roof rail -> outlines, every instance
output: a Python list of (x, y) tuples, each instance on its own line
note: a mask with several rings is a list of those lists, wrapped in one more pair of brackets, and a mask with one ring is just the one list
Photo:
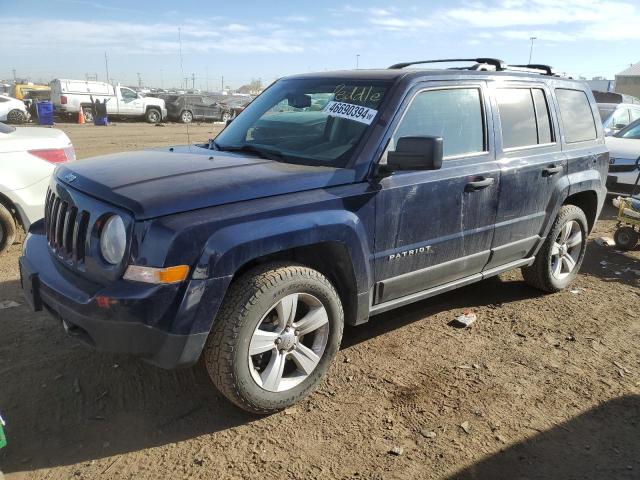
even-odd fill
[(472, 58), (470, 59), (447, 59), (427, 60), (411, 62), (398, 63), (390, 66), (389, 69), (401, 69), (413, 65), (419, 64), (440, 63), (463, 62), (474, 62), (480, 64), (486, 64), (491, 65), (495, 67), (496, 71), (500, 71), (504, 70), (508, 67), (502, 60), (491, 58)]
[(511, 65), (508, 67), (514, 67), (530, 69), (535, 70), (540, 70), (544, 71), (546, 75), (555, 75), (551, 66), (542, 64), (528, 64), (524, 65)]

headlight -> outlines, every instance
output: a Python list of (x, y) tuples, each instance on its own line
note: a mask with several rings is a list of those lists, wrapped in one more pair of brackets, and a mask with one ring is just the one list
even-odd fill
[(126, 247), (126, 231), (124, 223), (120, 216), (114, 214), (106, 222), (102, 230), (100, 238), (100, 245), (102, 256), (109, 263), (115, 265), (119, 264), (122, 260), (124, 256)]

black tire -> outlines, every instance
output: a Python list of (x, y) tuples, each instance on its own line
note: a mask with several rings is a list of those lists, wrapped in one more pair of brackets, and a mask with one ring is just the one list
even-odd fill
[(231, 113), (229, 112), (225, 112), (222, 114), (221, 121), (225, 123), (232, 118)]
[(162, 117), (161, 112), (157, 109), (153, 108), (149, 108), (146, 113), (145, 118), (148, 123), (155, 124), (159, 123), (162, 119)]
[(6, 252), (10, 246), (14, 243), (18, 232), (18, 227), (14, 218), (11, 213), (7, 208), (0, 204), (0, 255)]
[[(534, 262), (531, 266), (522, 268), (522, 273), (525, 281), (530, 285), (542, 291), (551, 293), (560, 291), (567, 287), (573, 280), (578, 273), (586, 251), (588, 229), (588, 225), (585, 214), (579, 207), (572, 205), (563, 205), (560, 210), (544, 243), (538, 252)], [(552, 248), (561, 231), (569, 222), (576, 222), (579, 226), (582, 236), (582, 240), (575, 265), (571, 271), (567, 276), (561, 279), (554, 277), (552, 269)]]
[(627, 251), (634, 249), (638, 242), (639, 238), (639, 234), (631, 227), (626, 226), (622, 227), (619, 227), (614, 234), (614, 240), (617, 247), (621, 250)]
[(180, 117), (180, 122), (183, 123), (191, 123), (193, 120), (193, 116), (192, 112), (188, 110), (185, 110), (181, 112)]
[(22, 111), (18, 109), (14, 109), (10, 111), (9, 111), (7, 115), (7, 122), (13, 124), (21, 124), (25, 123), (27, 119), (26, 114)]
[(94, 116), (92, 108), (88, 107), (84, 107), (82, 110), (85, 122), (88, 123), (93, 123), (94, 121)]
[[(210, 377), (219, 391), (240, 408), (255, 414), (266, 414), (281, 410), (298, 402), (318, 386), (337, 352), (342, 338), (344, 319), (343, 308), (338, 295), (331, 283), (321, 273), (304, 266), (281, 263), (271, 263), (252, 269), (233, 282), (226, 295), (206, 344), (203, 356), (203, 360)], [(285, 391), (269, 391), (258, 385), (251, 372), (249, 352), (249, 346), (256, 328), (279, 300), (293, 293), (309, 294), (321, 302), (327, 313), (329, 329), (326, 346), (316, 366), (302, 382)]]

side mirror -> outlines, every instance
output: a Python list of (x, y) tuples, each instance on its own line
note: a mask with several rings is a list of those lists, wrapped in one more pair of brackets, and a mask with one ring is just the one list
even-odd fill
[(442, 137), (425, 136), (407, 136), (398, 138), (395, 151), (389, 151), (387, 154), (387, 168), (392, 171), (407, 170), (436, 170), (441, 168), (443, 156), (443, 141)]
[(618, 123), (613, 126), (613, 129), (618, 130), (620, 130), (626, 127), (626, 125), (624, 124)]

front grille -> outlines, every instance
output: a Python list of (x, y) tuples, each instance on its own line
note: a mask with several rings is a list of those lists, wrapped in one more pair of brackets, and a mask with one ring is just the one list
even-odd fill
[(86, 211), (80, 210), (70, 202), (63, 200), (50, 189), (47, 193), (45, 205), (45, 228), (49, 245), (57, 255), (68, 260), (72, 260), (74, 263), (84, 261), (87, 238), (87, 231), (90, 218), (90, 214)]

